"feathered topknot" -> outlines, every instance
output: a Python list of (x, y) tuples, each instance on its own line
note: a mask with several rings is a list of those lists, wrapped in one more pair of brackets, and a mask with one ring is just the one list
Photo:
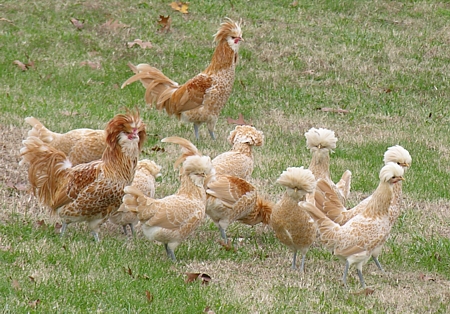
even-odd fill
[(334, 131), (322, 128), (316, 129), (318, 128), (312, 128), (305, 133), (307, 147), (312, 151), (323, 149), (327, 149), (332, 152), (336, 147), (337, 138), (335, 136)]
[(216, 34), (214, 34), (214, 40), (215, 42), (219, 42), (223, 40), (226, 40), (228, 36), (238, 37), (242, 37), (242, 31), (240, 25), (240, 23), (235, 22), (229, 18), (225, 18), (225, 21), (221, 23), (221, 24)]
[(209, 175), (213, 174), (214, 170), (209, 156), (188, 156), (183, 163), (184, 174), (185, 173), (189, 174), (197, 172), (198, 173), (204, 173), (205, 175)]
[(277, 184), (278, 183), (284, 186), (292, 189), (297, 188), (298, 190), (302, 190), (308, 193), (312, 193), (316, 186), (316, 180), (313, 174), (310, 169), (305, 169), (302, 167), (290, 167), (284, 171), (277, 180)]
[(393, 162), (388, 162), (381, 170), (379, 176), (379, 177), (382, 182), (386, 182), (388, 181), (395, 176), (396, 177), (402, 177), (404, 173), (404, 169), (400, 166), (397, 164)]
[(138, 109), (132, 110), (127, 109), (127, 114), (118, 114), (112, 119), (108, 123), (105, 129), (106, 137), (106, 141), (109, 146), (113, 148), (117, 145), (117, 140), (120, 133), (125, 132), (131, 133), (134, 129), (138, 129), (139, 143), (139, 150), (141, 149), (146, 139), (145, 125), (141, 119), (139, 113)]
[(383, 161), (386, 165), (389, 162), (393, 162), (398, 164), (403, 167), (410, 167), (412, 162), (412, 158), (409, 152), (401, 146), (399, 145), (394, 145), (396, 146), (389, 147), (386, 152), (385, 152)]
[(233, 145), (236, 143), (246, 143), (252, 146), (262, 146), (264, 143), (264, 136), (263, 132), (258, 130), (252, 126), (248, 125), (238, 125), (230, 133), (228, 140), (231, 145)]
[(137, 164), (136, 171), (143, 169), (146, 169), (154, 178), (161, 176), (160, 172), (162, 167), (161, 166), (156, 164), (155, 162), (148, 159), (141, 159), (143, 160), (139, 160)]

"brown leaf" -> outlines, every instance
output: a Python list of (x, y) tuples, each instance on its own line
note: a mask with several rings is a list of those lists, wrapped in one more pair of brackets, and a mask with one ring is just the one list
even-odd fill
[(19, 191), (28, 191), (28, 184), (24, 183), (17, 183), (19, 184), (15, 184), (14, 187), (16, 189)]
[(188, 11), (189, 2), (184, 2), (178, 1), (176, 2), (172, 2), (170, 5), (172, 8), (173, 9), (187, 15)]
[(134, 41), (126, 43), (129, 48), (131, 48), (136, 45), (137, 45), (144, 49), (148, 48), (152, 48), (152, 46), (151, 42), (143, 42), (143, 41), (139, 39), (135, 39)]
[(187, 277), (185, 280), (185, 283), (189, 283), (194, 281), (199, 277), (200, 273), (186, 273)]
[(147, 302), (150, 303), (153, 301), (153, 296), (147, 289), (145, 292), (146, 294)]
[(133, 273), (131, 270), (131, 268), (129, 267), (125, 268), (125, 266), (123, 269), (127, 274), (131, 276), (131, 278), (134, 278)]
[(165, 149), (162, 147), (160, 147), (156, 145), (155, 146), (151, 148), (151, 150), (157, 152), (162, 151), (160, 152), (165, 152)]
[(436, 281), (436, 279), (432, 277), (426, 275), (422, 273), (419, 274), (419, 279), (423, 281)]
[(304, 71), (301, 73), (311, 75), (315, 74), (315, 71), (311, 69), (309, 70)]
[(61, 234), (62, 224), (58, 223), (55, 223), (54, 227), (55, 229), (55, 233), (59, 234), (60, 232)]
[(172, 20), (170, 16), (165, 17), (162, 15), (159, 16), (158, 24), (162, 26), (161, 27), (159, 30), (161, 32), (166, 32), (166, 33), (170, 31), (171, 25)]
[(19, 283), (16, 279), (13, 279), (11, 284), (13, 289), (17, 291), (21, 289), (21, 287)]
[(209, 275), (202, 273), (204, 274), (202, 274), (198, 277), (201, 278), (202, 282), (202, 285), (208, 285), (209, 283), (212, 279)]
[(203, 312), (209, 314), (215, 314), (215, 312), (213, 310), (212, 311), (208, 305), (207, 308), (206, 306)]
[(17, 65), (22, 71), (24, 71), (28, 70), (28, 68), (25, 64), (18, 60), (14, 60), (16, 61), (13, 61), (13, 64)]
[(43, 219), (36, 222), (37, 227), (40, 227), (46, 229), (47, 225), (46, 225), (44, 220)]
[(114, 31), (118, 29), (127, 28), (131, 26), (124, 24), (123, 24), (116, 20), (112, 19), (111, 19), (102, 24), (101, 26), (110, 30), (112, 30)]
[(81, 30), (83, 28), (84, 24), (78, 20), (74, 18), (71, 18), (70, 20), (73, 25), (79, 30)]
[(324, 107), (322, 108), (316, 108), (316, 110), (320, 110), (326, 112), (342, 113), (347, 114), (345, 113), (349, 113), (349, 110), (342, 109), (338, 108), (332, 108)]
[(31, 282), (35, 283), (35, 278), (31, 276), (28, 276), (28, 278), (29, 278)]
[(374, 293), (374, 289), (368, 288), (366, 288), (362, 290), (357, 292), (353, 293), (353, 295), (366, 295), (364, 296), (372, 295)]
[(63, 110), (59, 112), (61, 113), (60, 114), (64, 115), (65, 116), (77, 116), (79, 113), (75, 111), (71, 111)]
[(101, 65), (99, 61), (94, 62), (90, 61), (84, 61), (80, 63), (81, 66), (85, 66), (86, 65), (90, 67), (92, 69), (96, 70), (101, 69)]
[(250, 122), (246, 122), (244, 119), (242, 114), (240, 112), (239, 114), (239, 118), (236, 120), (234, 120), (228, 117), (227, 120), (228, 124), (244, 125), (248, 125), (252, 126), (253, 125), (251, 121)]
[(298, 5), (298, 1), (296, 0), (292, 2), (291, 5), (292, 7), (296, 7)]
[(225, 243), (221, 238), (219, 241), (219, 243), (222, 247), (224, 249), (227, 251), (232, 251), (236, 252), (238, 250), (231, 244), (233, 243), (229, 242)]
[(12, 24), (14, 23), (10, 20), (5, 18), (0, 18), (0, 21), (4, 21), (9, 23)]
[(34, 309), (34, 308), (38, 307), (37, 306), (40, 302), (40, 301), (38, 298), (37, 300), (31, 301), (29, 302), (29, 306)]

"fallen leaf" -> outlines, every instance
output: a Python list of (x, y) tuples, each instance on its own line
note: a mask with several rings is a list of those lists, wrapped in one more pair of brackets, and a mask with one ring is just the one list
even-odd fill
[(0, 18), (0, 21), (4, 21), (12, 24), (14, 23), (10, 20), (5, 18)]
[(347, 114), (345, 113), (349, 113), (349, 110), (342, 109), (338, 108), (332, 108), (324, 107), (322, 108), (316, 108), (316, 110), (320, 110), (326, 112), (342, 113)]
[(60, 111), (60, 115), (61, 114), (65, 116), (75, 116), (79, 115), (79, 113), (75, 111), (71, 111), (64, 110)]
[(176, 2), (172, 2), (170, 5), (172, 8), (173, 9), (180, 12), (184, 14), (186, 14), (188, 13), (188, 9), (189, 3), (187, 2), (182, 2), (178, 1)]
[(298, 5), (298, 1), (296, 0), (297, 1), (293, 1), (291, 4), (292, 7), (296, 7)]
[(28, 185), (25, 183), (17, 183), (19, 184), (15, 184), (14, 187), (16, 189), (19, 191), (28, 191)]
[(422, 273), (420, 274), (419, 275), (419, 279), (423, 281), (436, 281), (436, 279), (432, 277), (426, 275)]
[(17, 291), (21, 289), (19, 282), (15, 279), (13, 279), (11, 284), (13, 289)]
[(209, 275), (205, 274), (202, 274), (198, 277), (201, 278), (202, 282), (202, 285), (208, 285), (209, 283), (212, 279)]
[(31, 282), (35, 283), (35, 278), (31, 276), (27, 277), (31, 280)]
[(96, 70), (101, 69), (101, 65), (99, 61), (94, 62), (90, 61), (84, 61), (79, 63), (81, 64), (79, 65), (83, 66), (87, 65), (88, 66), (92, 69)]
[(198, 279), (201, 279), (202, 285), (208, 285), (209, 283), (212, 279), (209, 275), (202, 273), (186, 273), (187, 277), (185, 280), (186, 283), (189, 283), (194, 281)]
[(366, 288), (362, 290), (357, 292), (353, 293), (353, 295), (366, 295), (364, 296), (372, 295), (374, 293), (374, 289), (368, 288)]
[(441, 257), (439, 253), (437, 252), (435, 252), (434, 255), (433, 255), (436, 260), (441, 261)]
[(62, 227), (62, 224), (58, 223), (55, 223), (54, 227), (55, 229), (55, 233), (59, 234), (60, 232), (61, 234), (62, 229), (61, 231)]
[(187, 277), (185, 280), (186, 283), (189, 283), (194, 281), (199, 277), (200, 273), (186, 273)]
[(118, 29), (127, 28), (131, 26), (124, 24), (123, 24), (116, 20), (112, 19), (110, 19), (101, 25), (101, 26), (110, 30), (116, 31)]
[(134, 276), (130, 267), (125, 268), (124, 266), (123, 268), (126, 273), (128, 273), (128, 275), (132, 277), (133, 279), (134, 277)]
[(13, 64), (17, 65), (22, 71), (24, 71), (28, 70), (27, 66), (25, 64), (18, 60), (14, 60), (16, 61), (13, 61)]
[(11, 250), (11, 246), (9, 245), (5, 245), (7, 246), (0, 245), (0, 251), (9, 251)]
[(302, 72), (303, 74), (307, 74), (311, 75), (315, 74), (315, 71), (313, 70), (307, 70)]
[(155, 146), (151, 148), (151, 150), (157, 152), (162, 151), (160, 152), (165, 152), (165, 149), (162, 147), (160, 147), (156, 145)]
[(46, 229), (47, 225), (46, 225), (44, 220), (43, 219), (36, 222), (37, 227), (39, 227), (45, 229)]
[(84, 24), (80, 21), (74, 18), (71, 18), (70, 20), (73, 25), (79, 30), (81, 30), (83, 28)]
[(232, 251), (236, 252), (238, 250), (231, 244), (233, 243), (229, 242), (225, 243), (221, 238), (219, 241), (219, 243), (223, 248), (224, 249), (227, 251)]
[(250, 122), (246, 122), (244, 119), (242, 114), (240, 112), (239, 114), (239, 118), (236, 120), (234, 120), (228, 117), (227, 120), (228, 124), (244, 125), (248, 125), (252, 126), (253, 125), (251, 121)]
[(36, 308), (37, 306), (40, 302), (40, 301), (38, 298), (37, 300), (31, 301), (29, 302), (29, 306), (33, 308)]
[(162, 15), (159, 16), (158, 24), (162, 26), (161, 27), (159, 30), (161, 32), (166, 32), (166, 33), (170, 31), (171, 25), (172, 20), (170, 16), (165, 17)]
[(211, 310), (209, 306), (207, 306), (204, 310), (203, 312), (209, 314), (215, 314), (215, 312)]
[(133, 46), (137, 45), (144, 49), (148, 48), (152, 48), (152, 46), (151, 42), (143, 42), (143, 41), (139, 39), (135, 39), (134, 41), (130, 42), (127, 43), (128, 48), (132, 48)]
[(145, 292), (146, 294), (147, 302), (150, 303), (153, 301), (153, 296), (147, 289)]

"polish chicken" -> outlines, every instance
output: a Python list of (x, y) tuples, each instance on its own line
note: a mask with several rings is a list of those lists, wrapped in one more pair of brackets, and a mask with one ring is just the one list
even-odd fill
[[(147, 159), (143, 159), (138, 161), (138, 162), (134, 178), (131, 186), (138, 188), (144, 195), (153, 198), (155, 194), (155, 188), (156, 178), (160, 177), (161, 166), (158, 165), (153, 161)], [(115, 224), (122, 226), (125, 236), (127, 233), (127, 226), (130, 226), (131, 233), (134, 235), (135, 233), (134, 228), (139, 221), (136, 213), (127, 211), (123, 203), (118, 210), (110, 216), (110, 221)]]
[[(335, 136), (334, 132), (330, 130), (322, 128), (312, 128), (305, 133), (307, 147), (309, 148), (312, 154), (312, 158), (309, 167), (316, 179), (317, 180), (322, 179), (326, 180), (337, 194), (344, 205), (350, 193), (351, 177), (351, 172), (347, 169), (342, 176), (340, 181), (336, 184), (332, 181), (330, 173), (330, 155), (336, 147), (337, 138)], [(307, 194), (307, 201), (314, 203), (314, 198), (313, 194)]]
[[(364, 211), (351, 219), (345, 224), (341, 226), (330, 219), (320, 210), (312, 204), (307, 202), (300, 202), (299, 205), (305, 209), (318, 224), (321, 242), (334, 253), (337, 257), (345, 262), (345, 267), (343, 277), (343, 282), (346, 286), (348, 269), (352, 264), (356, 264), (357, 273), (362, 287), (365, 290), (365, 282), (362, 273), (362, 267), (370, 258), (375, 250), (379, 250), (385, 242), (388, 237), (391, 230), (391, 226), (389, 216), (389, 208), (394, 195), (393, 190), (393, 186), (402, 180), (404, 171), (402, 167), (394, 163), (388, 163), (381, 169), (379, 177), (380, 181)], [(326, 202), (324, 206), (334, 207), (333, 202)], [(316, 190), (317, 195), (322, 192)]]
[(215, 139), (214, 131), (220, 112), (225, 105), (232, 91), (235, 75), (235, 69), (238, 58), (239, 43), (243, 40), (240, 24), (227, 18), (219, 27), (218, 32), (214, 35), (214, 39), (217, 44), (210, 63), (204, 71), (190, 79), (185, 84), (180, 85), (167, 77), (159, 70), (147, 64), (129, 65), (135, 75), (124, 82), (122, 88), (129, 84), (139, 80), (146, 89), (145, 98), (148, 105), (155, 104), (158, 110), (165, 110), (168, 115), (173, 115), (185, 122), (194, 124), (195, 138), (199, 139), (199, 125), (206, 123), (210, 136)]
[[(318, 183), (318, 189), (322, 191), (322, 194), (318, 194), (316, 206), (326, 214), (330, 219), (339, 224), (343, 225), (355, 216), (363, 212), (366, 208), (372, 196), (368, 197), (348, 211), (341, 202), (336, 198), (335, 194), (327, 183), (320, 181)], [(410, 153), (400, 145), (394, 145), (396, 146), (389, 147), (385, 153), (383, 160), (385, 164), (392, 162), (401, 166), (406, 171), (410, 167), (412, 160)], [(389, 210), (389, 219), (391, 227), (395, 224), (402, 211), (402, 181), (401, 181), (394, 185), (393, 190), (394, 195)], [(379, 250), (374, 251), (372, 256), (375, 263), (380, 270), (384, 271), (378, 259), (381, 249)], [(323, 204), (325, 200), (323, 196), (324, 194), (328, 200), (333, 202), (336, 206), (324, 208)]]
[(205, 216), (205, 208), (206, 194), (204, 186), (205, 177), (213, 175), (213, 168), (211, 163), (211, 159), (207, 156), (202, 156), (195, 146), (186, 139), (178, 137), (163, 138), (162, 142), (173, 143), (181, 145), (184, 151), (181, 157), (174, 163), (175, 168), (182, 163), (180, 170), (180, 177), (181, 185), (176, 193), (161, 199), (154, 199), (143, 194), (140, 190), (135, 187), (130, 186), (125, 188), (125, 195), (123, 199), (124, 204), (127, 211), (136, 212), (141, 223), (144, 235), (150, 240), (155, 240), (164, 244), (168, 256), (174, 261), (177, 261), (174, 252), (175, 248), (193, 232), (196, 230)]
[(232, 145), (232, 149), (217, 156), (211, 161), (215, 169), (217, 175), (228, 175), (233, 176), (247, 180), (249, 180), (253, 171), (254, 163), (252, 151), (252, 146), (262, 146), (264, 142), (264, 137), (263, 132), (258, 130), (252, 126), (248, 125), (238, 125), (230, 134), (228, 138), (229, 143)]
[(81, 222), (86, 221), (91, 229), (95, 239), (99, 241), (98, 234), (100, 226), (112, 213), (118, 209), (122, 201), (124, 187), (132, 183), (138, 158), (146, 137), (145, 126), (138, 113), (130, 111), (126, 114), (118, 114), (106, 125), (105, 136), (106, 147), (100, 160), (72, 166), (65, 153), (45, 143), (37, 137), (32, 136), (23, 141), (24, 147), (20, 150), (21, 164), (28, 164), (28, 176), (32, 190), (41, 203), (49, 207), (53, 214), (57, 214), (64, 223), (60, 234), (63, 235), (69, 223)]
[(222, 175), (216, 175), (216, 177), (207, 183), (207, 188), (206, 213), (218, 227), (225, 245), (229, 244), (226, 234), (226, 230), (230, 224), (236, 221), (249, 225), (255, 225), (259, 223), (268, 224), (273, 205), (272, 202), (259, 195), (255, 187), (245, 180), (237, 177)]
[(105, 130), (79, 129), (75, 129), (63, 134), (54, 132), (48, 129), (37, 119), (33, 117), (27, 117), (24, 121), (33, 127), (28, 133), (28, 137), (38, 137), (44, 144), (49, 145), (64, 153), (68, 158), (73, 166), (101, 159), (103, 152), (106, 147), (105, 134)]
[(316, 239), (317, 229), (317, 225), (307, 212), (297, 204), (301, 201), (305, 201), (307, 193), (313, 193), (316, 185), (315, 177), (309, 169), (303, 169), (303, 167), (290, 167), (280, 175), (277, 182), (284, 186), (286, 190), (279, 201), (274, 206), (270, 220), (270, 224), (276, 236), (280, 241), (294, 252), (292, 263), (292, 269), (296, 269), (296, 260), (298, 250), (302, 254), (302, 258), (300, 267), (300, 271), (304, 272), (305, 257), (310, 247)]

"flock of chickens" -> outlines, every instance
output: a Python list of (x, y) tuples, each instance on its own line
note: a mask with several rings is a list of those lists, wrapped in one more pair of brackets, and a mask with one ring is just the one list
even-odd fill
[[(378, 257), (394, 223), (401, 213), (402, 183), (404, 172), (411, 164), (411, 157), (407, 150), (398, 145), (388, 148), (384, 156), (384, 165), (379, 174), (379, 185), (372, 195), (350, 210), (344, 207), (350, 193), (351, 172), (347, 170), (336, 185), (330, 178), (330, 154), (336, 147), (337, 138), (332, 130), (312, 128), (304, 135), (312, 156), (309, 167), (288, 167), (276, 180), (286, 191), (276, 203), (261, 196), (250, 182), (254, 165), (252, 147), (264, 144), (264, 133), (249, 125), (237, 125), (227, 138), (233, 148), (213, 158), (204, 155), (188, 140), (175, 136), (163, 138), (162, 142), (177, 144), (181, 149), (180, 157), (174, 162), (175, 169), (179, 169), (180, 186), (177, 193), (155, 200), (155, 179), (160, 175), (161, 167), (151, 160), (139, 160), (139, 156), (146, 139), (145, 125), (137, 110), (129, 110), (110, 119), (105, 130), (77, 129), (61, 134), (50, 131), (34, 117), (24, 119), (32, 127), (20, 150), (21, 164), (28, 165), (28, 177), (32, 191), (38, 200), (63, 221), (62, 235), (70, 223), (87, 222), (97, 242), (100, 226), (108, 220), (123, 227), (125, 234), (129, 225), (133, 234), (135, 225), (140, 222), (142, 231), (147, 238), (164, 244), (168, 256), (176, 262), (175, 248), (197, 229), (207, 215), (217, 226), (224, 245), (231, 245), (227, 237), (227, 227), (235, 221), (250, 225), (261, 223), (270, 225), (277, 238), (293, 251), (292, 268), (297, 269), (297, 251), (301, 253), (300, 271), (304, 271), (305, 257), (311, 245), (317, 240), (345, 262), (343, 281), (345, 285), (349, 267), (355, 263), (361, 286), (366, 288), (361, 268), (371, 257), (381, 271)], [(210, 65), (202, 72), (181, 86), (168, 78), (161, 71), (146, 64), (130, 65), (135, 75), (126, 81), (123, 86), (138, 80), (146, 87), (145, 98), (147, 103), (180, 119), (194, 124), (195, 138), (199, 138), (198, 127), (206, 122), (211, 137), (215, 139), (214, 129), (220, 113), (232, 90), (239, 45), (243, 39), (240, 25), (226, 18), (215, 35), (216, 47)]]

